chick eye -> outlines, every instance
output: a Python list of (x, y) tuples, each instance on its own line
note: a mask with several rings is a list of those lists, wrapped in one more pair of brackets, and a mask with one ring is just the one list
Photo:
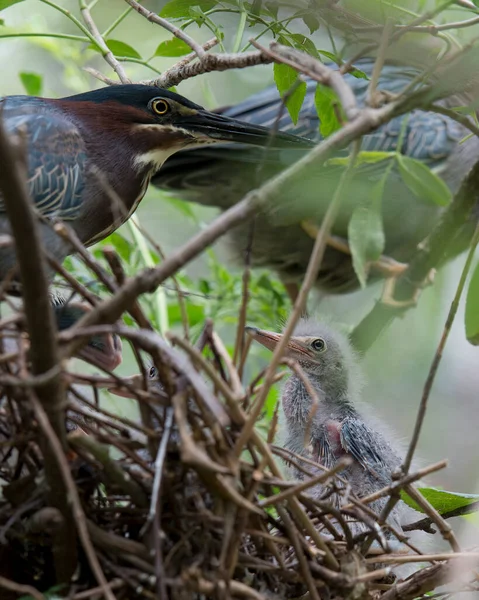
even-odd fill
[(154, 112), (159, 115), (162, 116), (169, 112), (170, 108), (169, 104), (166, 100), (162, 99), (156, 99), (158, 100), (153, 100), (151, 105)]
[(326, 345), (323, 339), (319, 338), (314, 340), (311, 344), (311, 348), (315, 351), (317, 352), (321, 352), (326, 349)]
[(151, 366), (151, 368), (149, 370), (149, 378), (152, 379), (156, 377), (157, 373), (156, 367), (155, 366)]

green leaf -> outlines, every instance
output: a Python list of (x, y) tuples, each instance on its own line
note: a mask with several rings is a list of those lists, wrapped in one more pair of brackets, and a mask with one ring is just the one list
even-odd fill
[[(457, 509), (465, 507), (475, 502), (479, 501), (479, 495), (475, 494), (467, 494), (447, 491), (431, 487), (425, 487), (417, 489), (440, 514), (445, 514)], [(425, 513), (406, 492), (401, 491), (401, 499), (409, 506), (420, 512)]]
[(105, 245), (111, 245), (119, 255), (126, 263), (130, 263), (132, 251), (135, 247), (131, 242), (118, 232), (113, 232), (105, 241)]
[[(205, 317), (205, 310), (204, 306), (197, 304), (193, 304), (189, 301), (186, 305), (188, 320), (189, 325), (192, 327), (198, 323), (204, 321)], [(178, 303), (173, 304), (168, 304), (168, 317), (170, 325), (174, 326), (182, 323), (182, 317), (180, 308)]]
[(214, 7), (217, 2), (214, 0), (169, 0), (171, 1), (166, 3), (160, 13), (160, 16), (167, 18), (175, 18), (188, 17), (190, 8), (199, 6), (198, 7), (205, 11)]
[(319, 54), (326, 57), (327, 59), (336, 64), (340, 61), (339, 60), (338, 57), (334, 54), (328, 51), (322, 50), (318, 50)]
[(111, 51), (115, 56), (122, 56), (132, 58), (136, 58), (141, 59), (141, 55), (130, 45), (118, 40), (113, 40), (109, 39), (111, 40), (106, 40), (106, 44)]
[(318, 83), (315, 93), (315, 106), (320, 122), (320, 132), (323, 137), (327, 137), (337, 130), (341, 128), (335, 108), (340, 106), (338, 98), (335, 92), (329, 88)]
[(354, 211), (349, 222), (348, 229), (348, 239), (351, 251), (353, 266), (356, 274), (362, 287), (366, 287), (368, 271), (368, 264), (379, 259), (384, 249), (385, 243), (381, 209), (382, 205), (382, 198), (387, 175), (386, 175), (371, 189), (370, 201), (368, 205), (358, 206)]
[(35, 73), (25, 72), (21, 72), (19, 75), (21, 81), (28, 95), (37, 96), (41, 95), (43, 81), (41, 76)]
[(404, 156), (398, 153), (396, 157), (401, 175), (404, 181), (411, 191), (421, 200), (433, 203), (440, 206), (444, 206), (448, 205), (451, 199), (451, 193), (447, 185), (424, 164), (420, 161), (409, 157)]
[[(297, 123), (299, 115), (307, 90), (307, 86), (305, 82), (301, 82), (298, 86), (296, 83), (298, 77), (298, 73), (293, 68), (288, 65), (280, 64), (274, 64), (274, 77), (277, 88), (281, 96), (284, 98), (287, 93), (286, 107), (294, 124)], [(288, 93), (294, 85), (297, 85), (296, 89), (290, 95)]]
[(305, 51), (309, 54), (319, 59), (319, 54), (317, 49), (315, 45), (311, 39), (306, 36), (302, 34), (296, 34), (296, 33), (288, 36), (292, 42), (293, 46), (301, 51)]
[(255, 16), (259, 16), (261, 12), (262, 6), (262, 0), (253, 0), (253, 1), (251, 5), (250, 12)]
[(172, 39), (160, 43), (155, 52), (154, 56), (173, 57), (178, 57), (192, 52), (191, 48), (182, 40), (174, 36)]
[(0, 11), (10, 7), (18, 3), (24, 1), (22, 0), (0, 0)]
[(470, 281), (466, 299), (465, 320), (466, 338), (471, 344), (476, 346), (479, 345), (479, 262), (475, 268)]
[(308, 28), (310, 33), (311, 34), (312, 34), (317, 30), (319, 29), (320, 25), (320, 23), (318, 19), (312, 14), (308, 14), (303, 16), (303, 21)]
[(355, 67), (348, 72), (352, 75), (357, 78), (368, 80), (370, 79), (368, 75), (366, 73), (359, 69)]

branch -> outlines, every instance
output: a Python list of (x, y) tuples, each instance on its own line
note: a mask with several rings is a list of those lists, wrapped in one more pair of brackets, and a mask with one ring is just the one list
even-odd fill
[(159, 25), (163, 28), (172, 33), (174, 36), (183, 41), (192, 49), (201, 61), (206, 55), (205, 51), (201, 45), (200, 45), (192, 38), (182, 30), (172, 24), (152, 11), (150, 11), (144, 7), (135, 0), (125, 0), (130, 6), (149, 21)]
[[(441, 514), (442, 519), (446, 520), (452, 518), (466, 515), (478, 512), (479, 508), (479, 501), (477, 501), (467, 505)], [(426, 517), (417, 521), (416, 521), (403, 526), (403, 530), (406, 531), (423, 530), (432, 533), (436, 533), (431, 527), (433, 521), (430, 517)]]
[[(67, 447), (65, 424), (64, 397), (64, 389), (59, 371), (60, 357), (56, 340), (56, 327), (48, 291), (47, 265), (40, 233), (27, 188), (25, 168), (23, 162), (23, 146), (21, 138), (10, 140), (1, 121), (0, 126), (0, 190), (9, 222), (14, 236), (16, 255), (19, 267), (27, 326), (30, 338), (30, 353), (33, 375), (39, 376), (49, 373), (55, 373), (46, 382), (34, 386), (35, 392), (48, 417), (49, 422), (64, 451)], [(59, 581), (68, 581), (76, 568), (76, 543), (75, 526), (69, 505), (67, 491), (56, 460), (44, 436), (42, 446), (45, 462), (45, 472), (49, 487), (49, 502), (60, 511), (64, 519), (65, 524), (61, 532), (62, 539), (59, 543), (64, 551), (56, 555), (56, 568)]]
[(82, 17), (88, 29), (94, 38), (101, 50), (102, 55), (105, 60), (113, 69), (123, 84), (129, 84), (131, 82), (122, 66), (108, 47), (93, 19), (89, 8), (84, 0), (80, 0), (80, 6)]
[(261, 52), (246, 52), (244, 53), (238, 53), (206, 54), (200, 62), (184, 65), (181, 61), (172, 67), (156, 79), (142, 81), (143, 84), (156, 86), (162, 88), (168, 88), (176, 85), (189, 78), (214, 71), (223, 71), (233, 69), (245, 68), (262, 64), (270, 64), (273, 60)]
[(357, 106), (356, 98), (351, 88), (341, 75), (339, 71), (329, 68), (313, 57), (309, 55), (289, 47), (280, 44), (276, 42), (271, 42), (270, 49), (265, 48), (252, 38), (249, 42), (258, 49), (266, 56), (270, 57), (274, 62), (288, 65), (318, 82), (329, 87), (335, 91), (342, 105), (342, 107), (348, 120), (352, 120), (357, 117), (360, 112)]

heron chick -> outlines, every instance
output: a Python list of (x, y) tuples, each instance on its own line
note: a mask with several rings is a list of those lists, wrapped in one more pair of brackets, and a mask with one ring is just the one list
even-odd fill
[[(294, 372), (285, 383), (282, 392), (282, 419), (284, 428), (282, 445), (288, 450), (317, 462), (327, 468), (333, 468), (342, 457), (349, 456), (353, 462), (339, 474), (349, 485), (330, 496), (331, 488), (319, 485), (310, 488), (309, 494), (317, 500), (327, 496), (337, 507), (348, 502), (347, 489), (358, 498), (364, 497), (392, 483), (392, 473), (401, 466), (401, 452), (395, 448), (385, 427), (378, 421), (358, 410), (358, 403), (361, 393), (362, 377), (358, 359), (347, 338), (328, 326), (308, 318), (300, 321), (286, 347), (285, 355), (297, 361), (317, 396), (316, 405), (307, 389), (304, 378)], [(273, 351), (282, 338), (282, 334), (246, 327), (248, 334), (267, 348)], [(409, 510), (401, 500), (389, 515), (388, 523), (399, 529)], [(388, 498), (381, 498), (368, 505), (379, 516)], [(355, 534), (369, 529), (364, 523), (350, 523), (351, 529)], [(304, 473), (298, 469), (293, 469), (293, 475), (298, 479), (305, 479)]]

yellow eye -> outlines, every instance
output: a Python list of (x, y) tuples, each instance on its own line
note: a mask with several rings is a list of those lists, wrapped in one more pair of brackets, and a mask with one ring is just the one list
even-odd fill
[(162, 99), (157, 99), (159, 100), (154, 100), (152, 103), (152, 108), (155, 113), (161, 116), (162, 116), (169, 112), (170, 108), (169, 104), (166, 100)]

